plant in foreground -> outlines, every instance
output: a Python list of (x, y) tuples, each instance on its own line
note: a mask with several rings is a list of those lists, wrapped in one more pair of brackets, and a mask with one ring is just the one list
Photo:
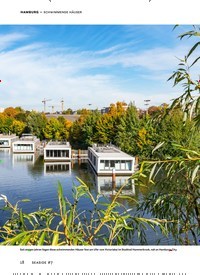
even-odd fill
[[(166, 221), (157, 219), (147, 219), (133, 216), (132, 209), (126, 209), (118, 200), (122, 198), (133, 201), (133, 197), (122, 196), (122, 190), (126, 184), (122, 186), (113, 198), (111, 202), (102, 202), (99, 195), (93, 196), (86, 184), (79, 179), (81, 185), (72, 187), (73, 198), (72, 202), (64, 196), (62, 186), (58, 182), (58, 199), (59, 207), (57, 212), (52, 209), (40, 209), (36, 212), (26, 213), (19, 207), (19, 203), (29, 201), (27, 200), (18, 201), (14, 206), (8, 201), (6, 196), (0, 195), (5, 204), (3, 210), (10, 212), (10, 217), (0, 229), (1, 245), (96, 245), (100, 244), (109, 245), (123, 245), (130, 244), (135, 234), (142, 244), (146, 242), (145, 231), (149, 226), (155, 230), (158, 226), (164, 234), (167, 234), (166, 225)], [(87, 198), (91, 203), (92, 207), (88, 210), (80, 210), (79, 205), (81, 198)]]

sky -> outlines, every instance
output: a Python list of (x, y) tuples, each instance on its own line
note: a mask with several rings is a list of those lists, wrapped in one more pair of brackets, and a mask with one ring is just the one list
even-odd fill
[(190, 26), (180, 26), (174, 30), (172, 25), (0, 25), (0, 107), (19, 106), (26, 110), (43, 111), (43, 99), (49, 99), (46, 103), (46, 111), (51, 111), (53, 105), (55, 110), (61, 111), (61, 100), (64, 100), (64, 109), (71, 108), (75, 110), (84, 108), (93, 109), (100, 109), (122, 100), (127, 103), (134, 102), (138, 108), (145, 108), (145, 100), (149, 100), (149, 106), (170, 102), (182, 93), (183, 87), (173, 87), (173, 83), (167, 80), (177, 68), (179, 62), (178, 58), (183, 58), (194, 43), (191, 39), (177, 39), (179, 34), (191, 28)]

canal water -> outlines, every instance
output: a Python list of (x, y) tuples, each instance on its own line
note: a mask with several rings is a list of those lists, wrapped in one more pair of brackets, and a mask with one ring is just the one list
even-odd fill
[[(48, 163), (44, 162), (42, 157), (37, 157), (33, 154), (14, 154), (8, 149), (0, 149), (0, 194), (6, 195), (8, 199), (11, 203), (15, 203), (19, 200), (28, 198), (32, 201), (20, 205), (23, 209), (25, 211), (29, 212), (38, 210), (38, 207), (58, 209), (57, 190), (58, 181), (62, 184), (65, 196), (66, 196), (70, 199), (72, 196), (72, 190), (73, 184), (80, 185), (77, 177), (84, 181), (88, 186), (93, 194), (102, 194), (102, 200), (110, 200), (114, 194), (114, 190), (111, 177), (97, 177), (86, 160), (78, 160), (65, 163)], [(151, 230), (147, 230), (147, 240), (149, 245), (156, 245), (157, 243), (166, 245), (175, 243), (171, 237), (167, 238)], [(136, 188), (133, 181), (130, 181), (123, 193), (131, 196), (137, 200), (142, 196), (142, 191)], [(81, 200), (80, 208), (84, 209), (88, 209), (91, 207), (88, 199)], [(0, 211), (0, 227), (4, 223), (7, 217), (5, 211)], [(128, 177), (117, 177), (116, 188), (121, 186)], [(130, 208), (135, 208), (134, 202), (131, 204), (125, 200), (121, 203)], [(4, 205), (0, 200), (0, 208)], [(132, 243), (138, 244), (137, 239)]]

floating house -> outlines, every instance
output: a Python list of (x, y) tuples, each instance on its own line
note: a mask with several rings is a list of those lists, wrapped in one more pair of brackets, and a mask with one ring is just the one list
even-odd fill
[(118, 148), (112, 145), (104, 146), (95, 145), (92, 147), (88, 147), (88, 159), (91, 165), (95, 172), (99, 175), (111, 175), (114, 173), (117, 175), (132, 175), (134, 171), (135, 158), (123, 152)]
[(67, 161), (69, 162), (45, 162), (44, 165), (44, 174), (47, 175), (51, 175), (53, 174), (58, 175), (62, 175), (60, 174), (64, 175), (68, 174), (69, 176), (71, 173), (71, 162)]
[(19, 137), (15, 135), (6, 135), (0, 134), (0, 148), (11, 148), (13, 142), (19, 140)]
[(39, 146), (40, 145), (40, 141), (37, 137), (30, 134), (23, 134), (21, 138), (19, 140), (12, 143), (12, 149), (13, 153), (34, 153)]
[(71, 147), (69, 143), (70, 142), (60, 141), (51, 141), (45, 146), (44, 151), (44, 160), (47, 161), (59, 161), (57, 162), (63, 161), (67, 161), (71, 160)]

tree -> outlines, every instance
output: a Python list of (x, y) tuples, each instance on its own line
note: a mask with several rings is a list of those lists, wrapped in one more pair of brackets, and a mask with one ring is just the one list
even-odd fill
[(71, 126), (71, 122), (67, 121), (64, 117), (61, 116), (57, 118), (59, 119), (53, 118), (52, 118), (48, 121), (44, 130), (44, 132), (45, 138), (51, 140), (51, 139), (56, 140), (60, 140), (58, 141), (64, 140), (68, 140), (69, 138), (69, 130)]
[(17, 108), (9, 107), (5, 109), (3, 113), (5, 114), (3, 115), (6, 115), (8, 117), (15, 118), (15, 116), (19, 113), (20, 113), (19, 109)]
[(47, 122), (47, 119), (44, 114), (39, 113), (35, 111), (31, 111), (33, 112), (30, 112), (27, 118), (27, 126), (26, 130), (36, 136), (42, 140), (43, 138), (44, 140), (44, 130), (46, 126)]
[(126, 106), (124, 102), (118, 102), (115, 104), (110, 104), (110, 107), (108, 113), (102, 115), (98, 121), (97, 120), (97, 124), (96, 129), (97, 129), (96, 136), (96, 140), (100, 143), (106, 144), (109, 143), (115, 143), (116, 139), (118, 125), (119, 125), (121, 118), (125, 113), (126, 112), (124, 106)]
[(21, 136), (21, 135), (24, 131), (26, 125), (24, 124), (26, 123), (16, 120), (14, 120), (11, 126), (11, 130), (13, 134), (14, 133), (19, 136)]
[(73, 110), (70, 108), (66, 109), (68, 110), (63, 111), (63, 114), (73, 114)]
[(91, 146), (93, 143), (98, 142), (98, 139), (96, 139), (97, 129), (96, 125), (99, 120), (101, 116), (101, 115), (97, 110), (87, 115), (82, 126), (82, 138), (84, 141), (86, 147)]
[[(171, 144), (177, 153), (175, 157), (169, 156), (164, 159), (146, 161), (141, 164), (138, 176), (137, 183), (141, 182), (144, 177), (148, 178), (148, 183), (154, 183), (154, 192), (148, 195), (139, 209), (159, 218), (168, 220), (167, 229), (175, 238), (179, 244), (198, 244), (200, 223), (200, 207), (199, 203), (200, 197), (200, 175), (199, 171), (200, 153), (199, 146), (193, 144), (194, 147), (191, 149), (189, 129), (196, 128), (199, 135), (200, 115), (200, 110), (199, 106), (200, 100), (200, 89), (198, 80), (193, 80), (189, 70), (199, 62), (200, 56), (194, 58), (196, 59), (191, 61), (191, 57), (200, 44), (198, 40), (183, 59), (180, 59), (179, 67), (168, 80), (174, 80), (174, 85), (182, 85), (184, 88), (182, 95), (175, 99), (169, 109), (169, 113), (172, 112), (176, 115), (175, 122), (177, 128), (177, 119), (180, 114), (179, 108), (181, 108), (182, 122), (182, 126), (178, 125), (179, 131), (173, 129), (173, 135), (180, 144), (184, 130), (186, 131), (185, 142), (184, 146), (177, 144)], [(178, 36), (182, 39), (186, 37), (200, 38), (200, 28), (195, 28)], [(152, 151), (153, 154), (161, 149), (165, 142), (160, 142)], [(193, 124), (187, 129), (188, 118)], [(171, 123), (168, 116), (166, 122)], [(181, 124), (180, 119), (178, 123)]]
[(196, 58), (191, 60), (192, 56), (193, 57), (196, 50), (200, 45), (200, 39), (199, 41), (200, 31), (200, 27), (193, 26), (193, 29), (178, 36), (180, 39), (187, 38), (197, 38), (197, 42), (193, 46), (184, 58), (180, 58), (179, 68), (175, 71), (174, 71), (172, 75), (168, 80), (174, 80), (174, 86), (181, 85), (184, 89), (182, 95), (177, 98), (173, 101), (171, 108), (175, 108), (177, 106), (181, 107), (184, 113), (184, 122), (187, 117), (194, 120), (197, 126), (200, 127), (200, 81), (198, 73), (195, 76), (190, 73), (194, 66), (196, 66), (200, 59), (200, 56), (194, 57)]
[(135, 106), (131, 103), (130, 103), (126, 112), (125, 112), (121, 115), (119, 123), (117, 127), (117, 132), (115, 140), (117, 145), (124, 151), (130, 154), (134, 155), (138, 154), (138, 150), (136, 142), (138, 133), (139, 125), (139, 119), (137, 110)]

